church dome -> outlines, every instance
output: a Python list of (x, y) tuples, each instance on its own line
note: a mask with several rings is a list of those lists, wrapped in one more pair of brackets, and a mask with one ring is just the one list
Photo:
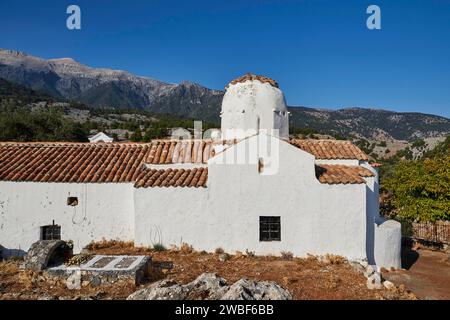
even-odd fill
[(222, 136), (224, 139), (241, 138), (260, 132), (264, 130), (266, 133), (284, 138), (288, 138), (288, 113), (283, 92), (279, 88), (278, 82), (268, 77), (248, 73), (248, 74), (231, 81), (226, 87), (226, 91), (222, 102), (221, 121)]

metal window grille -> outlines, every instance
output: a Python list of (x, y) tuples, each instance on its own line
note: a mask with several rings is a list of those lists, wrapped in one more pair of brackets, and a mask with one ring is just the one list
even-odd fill
[(281, 228), (280, 217), (274, 216), (261, 216), (260, 219), (260, 241), (281, 241)]
[(41, 228), (41, 240), (60, 240), (61, 238), (61, 227), (58, 225), (53, 225), (55, 224), (51, 225), (43, 226)]

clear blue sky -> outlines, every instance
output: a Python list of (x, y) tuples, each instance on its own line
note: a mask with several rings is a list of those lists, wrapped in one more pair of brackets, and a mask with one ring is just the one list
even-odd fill
[[(16, 1), (0, 0), (0, 47), (19, 50), (44, 58), (71, 57), (84, 64), (126, 70), (136, 74), (176, 83), (188, 79), (211, 88), (222, 89), (228, 81), (249, 71), (275, 78), (285, 92), (288, 104), (334, 108), (349, 106), (373, 107), (401, 111), (414, 111), (438, 114), (450, 117), (450, 0), (328, 1), (210, 0), (84, 1), (80, 0), (66, 1), (62, 0)], [(80, 5), (82, 13), (82, 31), (69, 31), (66, 27), (66, 7), (71, 4)], [(374, 3), (381, 7), (382, 30), (371, 30), (366, 29), (366, 7)]]

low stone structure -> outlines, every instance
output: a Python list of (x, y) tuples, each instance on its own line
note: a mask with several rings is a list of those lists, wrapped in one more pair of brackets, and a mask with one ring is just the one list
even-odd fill
[(32, 244), (25, 258), (25, 261), (22, 268), (38, 271), (46, 269), (48, 266), (60, 264), (62, 263), (72, 255), (72, 250), (70, 246), (64, 241), (60, 240), (41, 240)]
[(381, 272), (381, 268), (375, 265), (370, 265), (364, 259), (359, 261), (349, 261), (350, 266), (352, 266), (355, 270), (364, 275), (367, 280), (366, 283), (367, 288), (371, 290), (378, 290), (384, 287), (389, 290), (394, 290), (396, 287), (392, 282), (384, 280)]
[(241, 279), (229, 287), (226, 280), (213, 273), (203, 273), (193, 281), (185, 285), (181, 285), (170, 279), (166, 279), (158, 281), (143, 289), (137, 291), (130, 295), (126, 300), (292, 300), (291, 293), (274, 282), (268, 281), (257, 281), (245, 279)]
[(151, 262), (151, 258), (147, 256), (128, 256), (120, 255), (116, 256), (110, 255), (94, 255), (85, 262), (79, 265), (72, 265), (68, 266), (63, 264), (49, 268), (45, 271), (53, 275), (65, 277), (68, 289), (78, 289), (82, 286), (90, 285), (95, 287), (107, 283), (114, 283), (120, 280), (128, 280), (132, 281), (137, 285), (141, 284), (148, 274), (148, 270)]

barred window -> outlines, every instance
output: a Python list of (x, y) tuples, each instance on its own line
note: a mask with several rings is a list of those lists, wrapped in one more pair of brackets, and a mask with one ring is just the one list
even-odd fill
[(60, 240), (61, 238), (61, 227), (58, 225), (53, 224), (53, 225), (42, 226), (41, 229), (41, 240)]
[(278, 216), (260, 216), (260, 241), (281, 241), (281, 228), (280, 217)]

